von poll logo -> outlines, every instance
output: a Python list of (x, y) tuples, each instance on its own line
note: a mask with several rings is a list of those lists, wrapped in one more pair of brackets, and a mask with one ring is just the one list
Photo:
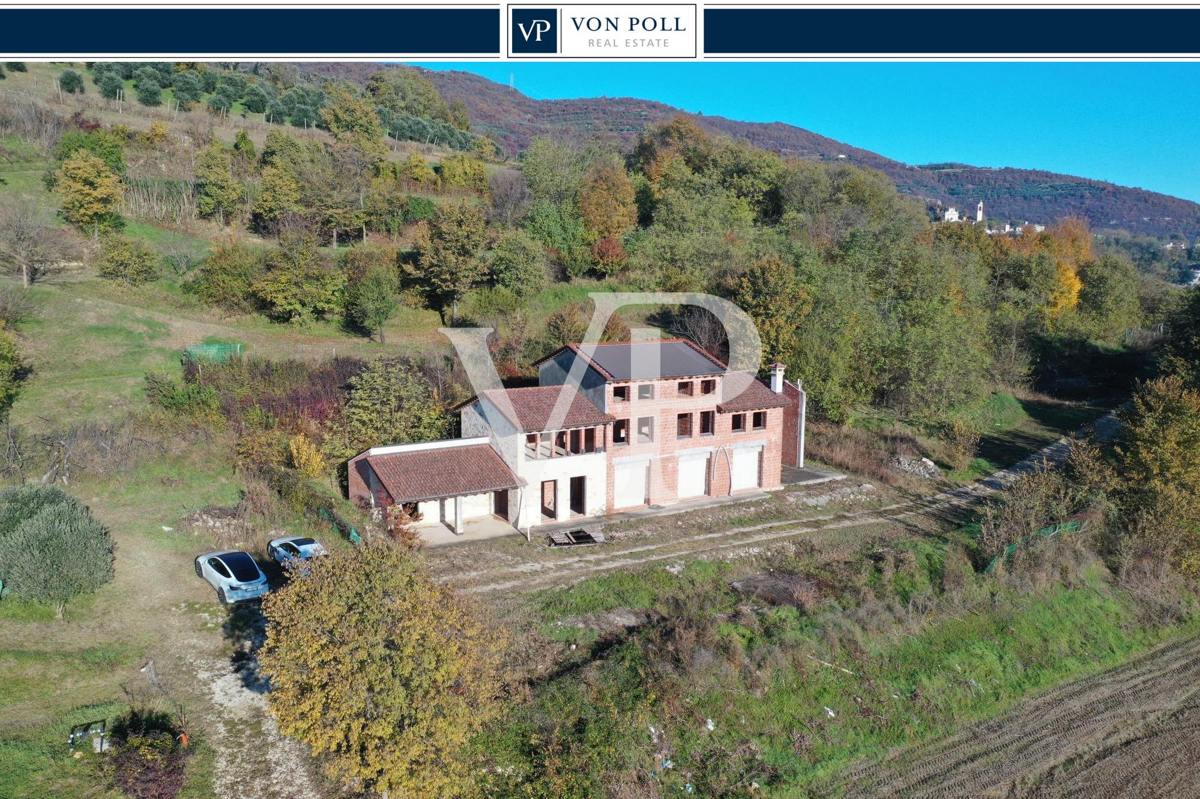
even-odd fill
[(508, 56), (519, 58), (639, 59), (667, 58), (676, 59), (697, 57), (697, 8), (696, 4), (648, 3), (607, 5), (586, 3), (565, 3), (554, 7), (536, 7), (508, 6), (509, 22)]
[(558, 10), (554, 8), (542, 8), (538, 9), (520, 8), (511, 10), (510, 30), (511, 50), (512, 54), (541, 54), (558, 52)]

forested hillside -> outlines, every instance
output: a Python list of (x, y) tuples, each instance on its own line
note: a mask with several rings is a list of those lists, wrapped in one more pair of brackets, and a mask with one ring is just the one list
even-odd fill
[[(0, 795), (21, 798), (113, 794), (192, 799), (233, 796), (781, 796), (837, 793), (860, 761), (999, 712), (1014, 701), (1195, 631), (1194, 579), (1200, 575), (1200, 294), (1165, 282), (1157, 243), (1093, 231), (1073, 217), (1013, 237), (931, 220), (927, 206), (855, 159), (790, 158), (649, 103), (617, 135), (579, 130), (575, 117), (513, 151), (497, 120), (413, 69), (388, 68), (349, 82), (279, 64), (148, 63), (7, 64), (0, 81), (0, 480), (28, 488), (0, 493), (0, 621)], [(614, 524), (587, 557), (514, 536), (427, 551), (405, 508), (376, 513), (345, 498), (346, 459), (369, 447), (456, 436), (456, 407), (474, 392), (442, 327), (491, 327), (490, 354), (509, 386), (536, 381), (538, 358), (585, 333), (595, 291), (701, 291), (729, 299), (754, 318), (768, 363), (777, 360), (808, 390), (807, 453), (816, 466), (846, 473), (845, 483), (796, 487)], [(263, 609), (224, 609), (195, 571), (199, 554), (238, 548), (254, 554), (276, 579)], [(1062, 472), (1037, 467), (983, 507), (989, 478), (1129, 400), (1119, 443), (1077, 441)], [(725, 334), (706, 311), (659, 305), (621, 309), (602, 336), (626, 341), (634, 324), (685, 336), (723, 357)], [(268, 543), (287, 533), (319, 539), (331, 552), (284, 578)], [(112, 752), (71, 754), (63, 744), (74, 726), (108, 719)]]
[[(933, 202), (970, 208), (983, 199), (989, 217), (998, 221), (1051, 223), (1067, 217), (1081, 218), (1094, 228), (1114, 228), (1157, 237), (1181, 236), (1190, 241), (1200, 234), (1200, 204), (1153, 192), (1079, 177), (1030, 169), (977, 167), (962, 164), (911, 166), (789, 124), (745, 122), (698, 114), (692, 117), (701, 127), (789, 157), (829, 160), (843, 156), (852, 163), (884, 172), (902, 192)], [(635, 98), (597, 98), (536, 101), (514, 90), (471, 73), (430, 71), (426, 75), (446, 97), (463, 101), (477, 131), (495, 138), (512, 153), (525, 149), (535, 135), (574, 133), (585, 135), (606, 134), (627, 145), (643, 130), (680, 114), (679, 110), (661, 103)], [(306, 64), (313, 73), (341, 76), (363, 83), (380, 68), (377, 64)]]

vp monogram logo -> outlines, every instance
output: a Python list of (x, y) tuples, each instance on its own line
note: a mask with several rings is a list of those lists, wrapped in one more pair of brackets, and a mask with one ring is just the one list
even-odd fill
[(558, 10), (551, 8), (511, 8), (510, 13), (511, 46), (510, 51), (513, 55), (531, 53), (541, 54), (558, 52), (558, 37), (556, 28), (559, 16)]
[(532, 25), (528, 26), (524, 23), (518, 23), (517, 27), (526, 41), (529, 41), (531, 35), (535, 35), (535, 41), (542, 42), (542, 35), (549, 32), (552, 27), (551, 21), (538, 19), (533, 21)]

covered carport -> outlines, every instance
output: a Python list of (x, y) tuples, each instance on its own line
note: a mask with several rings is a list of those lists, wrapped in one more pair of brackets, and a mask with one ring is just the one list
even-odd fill
[(349, 469), (364, 489), (359, 499), (383, 510), (398, 504), (413, 515), (416, 528), (429, 543), (437, 543), (438, 532), (462, 536), (478, 532), (478, 538), (517, 532), (509, 521), (518, 506), (519, 492), (523, 485), (484, 438), (439, 441), (375, 448), (352, 460)]

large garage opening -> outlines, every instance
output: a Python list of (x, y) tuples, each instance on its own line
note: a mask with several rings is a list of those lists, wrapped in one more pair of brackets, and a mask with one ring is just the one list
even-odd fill
[(731, 491), (753, 489), (761, 486), (761, 467), (762, 447), (747, 447), (734, 450), (732, 462)]
[(615, 485), (614, 489), (616, 507), (621, 508), (640, 506), (648, 504), (649, 461), (635, 463), (617, 464), (615, 471)]
[(678, 462), (678, 499), (684, 499), (708, 495), (709, 470), (710, 456), (708, 452), (680, 456)]

